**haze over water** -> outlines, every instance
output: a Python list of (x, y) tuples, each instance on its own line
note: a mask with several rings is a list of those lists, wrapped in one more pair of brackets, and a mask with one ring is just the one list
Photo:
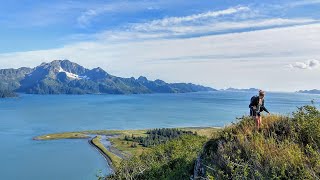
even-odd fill
[[(31, 179), (35, 180), (46, 179), (96, 179), (95, 175), (101, 168), (105, 174), (109, 172), (107, 164), (100, 154), (89, 145), (86, 140), (79, 139), (75, 140), (35, 141), (31, 139), (38, 135), (68, 131), (107, 129), (136, 129), (170, 127), (213, 126), (223, 126), (231, 123), (237, 117), (248, 114), (248, 106), (251, 96), (256, 94), (252, 92), (228, 92), (218, 91), (220, 92), (176, 94), (117, 95), (22, 95), (18, 98), (8, 99), (0, 99), (0, 139), (1, 143), (0, 154), (0, 179)], [(299, 106), (310, 104), (312, 99), (319, 103), (320, 95), (289, 93), (267, 93), (266, 106), (270, 112), (275, 113), (289, 114)]]

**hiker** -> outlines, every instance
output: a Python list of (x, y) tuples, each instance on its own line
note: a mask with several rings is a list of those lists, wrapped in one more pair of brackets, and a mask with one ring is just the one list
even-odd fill
[(261, 112), (265, 111), (266, 112), (269, 114), (270, 114), (268, 110), (265, 108), (264, 104), (264, 100), (265, 92), (261, 90), (259, 90), (259, 95), (257, 96), (253, 96), (251, 99), (250, 106), (249, 104), (250, 111), (250, 115), (256, 122), (257, 128), (259, 131), (261, 124)]

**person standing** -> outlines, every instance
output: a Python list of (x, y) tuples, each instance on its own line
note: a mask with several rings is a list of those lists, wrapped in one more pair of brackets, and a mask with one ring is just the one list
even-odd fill
[(266, 112), (269, 114), (270, 114), (266, 107), (264, 106), (264, 102), (265, 92), (263, 90), (259, 90), (259, 95), (257, 96), (253, 96), (249, 105), (250, 111), (250, 116), (255, 120), (258, 131), (259, 130), (261, 126), (262, 120), (261, 116), (261, 112), (265, 111)]

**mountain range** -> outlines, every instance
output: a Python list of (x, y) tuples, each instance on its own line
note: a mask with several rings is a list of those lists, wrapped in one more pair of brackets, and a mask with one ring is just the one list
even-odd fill
[(100, 68), (88, 69), (68, 60), (55, 60), (49, 63), (44, 63), (34, 68), (23, 67), (18, 69), (0, 69), (0, 89), (6, 89), (17, 92), (32, 94), (131, 94), (154, 93), (182, 93), (204, 91), (216, 91), (216, 89), (199, 85), (188, 83), (167, 83), (158, 79), (154, 81), (149, 80), (145, 77), (141, 76), (137, 79), (133, 77), (129, 78), (125, 78), (114, 76)]
[(315, 94), (320, 94), (320, 90), (314, 89), (310, 90), (301, 90), (296, 92), (301, 93)]
[(249, 92), (258, 92), (259, 90), (260, 89), (253, 88), (241, 89), (235, 88), (229, 87), (231, 88), (223, 89), (221, 90), (226, 91), (234, 91)]

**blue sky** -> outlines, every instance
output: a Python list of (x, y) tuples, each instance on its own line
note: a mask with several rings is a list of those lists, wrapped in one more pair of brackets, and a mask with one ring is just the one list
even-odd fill
[[(244, 19), (289, 18), (302, 18), (319, 19), (320, 2), (308, 3), (303, 4), (303, 1), (295, 1), (289, 0), (285, 1), (273, 0), (263, 1), (259, 0), (255, 1), (249, 1), (245, 0), (239, 1), (232, 0), (198, 1), (184, 1), (180, 0), (174, 1), (170, 0), (152, 1), (70, 1), (45, 1), (41, 0), (17, 1), (14, 0), (2, 2), (0, 8), (0, 25), (1, 27), (0, 32), (2, 41), (0, 48), (0, 53), (43, 49), (60, 47), (67, 43), (82, 40), (74, 37), (90, 35), (108, 30), (121, 31), (136, 23), (146, 23), (155, 20), (170, 17), (179, 17), (202, 13), (227, 9), (231, 7), (248, 7), (257, 12), (250, 17), (222, 16), (216, 21), (226, 21), (224, 20), (236, 21)], [(198, 34), (186, 33), (185, 37), (216, 33), (208, 31)], [(228, 30), (228, 32), (247, 31), (253, 30), (252, 28), (244, 29)], [(300, 3), (302, 5), (293, 5)]]
[[(289, 91), (307, 88), (319, 88), (315, 76), (320, 75), (318, 66), (320, 57), (317, 48), (319, 44), (320, 0), (222, 0), (183, 1), (179, 0), (143, 0), (120, 1), (103, 0), (77, 1), (12, 0), (1, 2), (0, 11), (0, 68), (26, 66), (34, 66), (43, 61), (50, 61), (54, 59), (69, 59), (89, 67), (101, 66), (108, 71), (117, 75), (126, 77), (144, 75), (152, 79), (161, 78), (170, 81), (189, 81), (221, 88), (232, 86), (241, 88), (254, 86), (272, 90), (282, 90)], [(254, 73), (264, 73), (275, 74), (274, 70), (283, 71), (282, 75), (295, 78), (280, 77), (279, 82), (274, 82), (274, 77), (252, 79), (253, 85), (245, 80), (252, 78), (247, 72), (250, 66), (255, 66)], [(220, 76), (226, 71), (225, 79), (217, 79), (216, 76)], [(178, 68), (182, 69), (178, 72), (174, 70)], [(190, 73), (198, 74), (191, 77)], [(228, 67), (233, 67), (232, 73)]]

